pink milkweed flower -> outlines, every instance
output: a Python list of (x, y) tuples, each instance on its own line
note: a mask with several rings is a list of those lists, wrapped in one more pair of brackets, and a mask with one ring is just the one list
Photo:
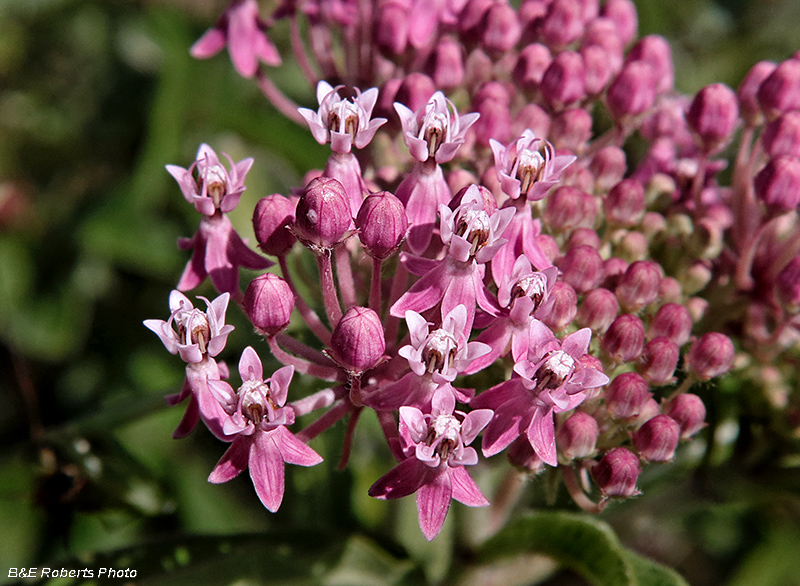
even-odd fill
[(170, 316), (168, 321), (154, 319), (144, 320), (144, 325), (158, 336), (171, 354), (179, 354), (186, 363), (199, 363), (207, 356), (217, 356), (224, 347), (229, 333), (233, 330), (234, 326), (225, 324), (225, 316), (230, 297), (229, 293), (223, 293), (212, 302), (203, 297), (197, 297), (204, 301), (207, 307), (205, 312), (195, 308), (189, 299), (178, 290), (173, 290), (169, 298)]
[(565, 169), (577, 159), (575, 155), (556, 155), (553, 146), (546, 140), (536, 137), (532, 130), (526, 128), (521, 137), (506, 147), (494, 139), (489, 140), (494, 157), (496, 172), (503, 192), (514, 200), (523, 195), (528, 201), (537, 201), (543, 199), (551, 188), (558, 183)]
[(253, 163), (253, 158), (247, 158), (234, 164), (231, 158), (226, 153), (222, 154), (229, 160), (230, 172), (222, 165), (216, 153), (211, 147), (204, 143), (199, 146), (195, 162), (187, 169), (174, 165), (166, 165), (166, 169), (177, 181), (186, 200), (195, 206), (198, 212), (206, 216), (213, 216), (218, 212), (227, 213), (235, 209), (245, 188), (244, 183), (246, 175)]
[(438, 165), (452, 160), (460, 146), (464, 143), (466, 133), (479, 117), (478, 113), (466, 114), (460, 117), (454, 105), (441, 91), (436, 91), (424, 108), (416, 113), (397, 101), (393, 104), (401, 122), (404, 140), (414, 158), (423, 163), (433, 158)]
[(333, 87), (327, 82), (323, 80), (318, 83), (316, 92), (319, 108), (317, 112), (306, 108), (298, 108), (300, 113), (306, 120), (314, 138), (320, 144), (331, 143), (331, 149), (337, 153), (349, 153), (353, 145), (359, 149), (366, 147), (374, 136), (378, 128), (386, 122), (385, 118), (371, 118), (372, 112), (378, 97), (378, 89), (374, 87), (362, 92), (357, 88), (353, 88), (357, 96), (353, 99), (341, 98), (339, 91), (344, 85)]
[(259, 15), (257, 0), (233, 0), (220, 17), (215, 26), (207, 31), (190, 47), (190, 54), (197, 59), (207, 59), (217, 54), (227, 45), (232, 62), (238, 73), (244, 77), (251, 78), (256, 74), (260, 61), (272, 66), (279, 66), (282, 61), (275, 46), (266, 35), (267, 24)]
[(487, 457), (500, 452), (519, 436), (525, 434), (532, 448), (544, 462), (553, 466), (557, 465), (554, 424), (554, 414), (571, 410), (581, 404), (586, 397), (586, 390), (602, 386), (610, 381), (606, 375), (592, 367), (584, 365), (580, 359), (587, 352), (592, 330), (585, 328), (567, 336), (559, 342), (545, 325), (537, 321), (531, 325), (531, 348), (527, 359), (516, 363), (514, 370), (517, 376), (478, 395), (472, 402), (472, 407), (493, 409), (495, 414), (483, 438), (482, 451)]
[(236, 437), (209, 476), (208, 481), (216, 484), (226, 482), (239, 475), (247, 467), (259, 498), (266, 508), (273, 512), (277, 511), (282, 501), (284, 491), (285, 463), (307, 466), (312, 466), (322, 462), (322, 457), (306, 444), (295, 437), (285, 426), (294, 423), (295, 415), (293, 409), (285, 406), (288, 390), (294, 371), (293, 365), (278, 369), (269, 379), (263, 379), (263, 367), (260, 359), (252, 347), (247, 347), (243, 352), (238, 365), (242, 381), (241, 387), (236, 392), (224, 381), (209, 381), (209, 386), (228, 416), (224, 422), (223, 431)]
[(468, 446), (488, 423), (493, 413), (487, 409), (474, 410), (467, 414), (455, 410), (455, 399), (451, 394), (442, 390), (434, 395), (430, 414), (426, 414), (415, 407), (407, 406), (400, 407), (400, 437), (405, 458), (394, 468), (373, 484), (369, 491), (370, 496), (380, 499), (394, 499), (404, 497), (416, 492), (419, 523), (424, 536), (430, 541), (440, 532), (450, 506), (451, 498), (470, 506), (485, 506), (489, 503), (464, 467), (476, 464), (479, 459), (476, 450)]

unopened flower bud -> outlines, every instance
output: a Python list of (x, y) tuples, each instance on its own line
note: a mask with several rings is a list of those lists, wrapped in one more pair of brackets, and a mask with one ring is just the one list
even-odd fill
[(790, 58), (780, 63), (761, 84), (757, 93), (757, 99), (768, 120), (772, 119), (787, 111), (800, 110), (800, 60)]
[(577, 310), (577, 296), (574, 289), (567, 283), (560, 281), (555, 283), (550, 293), (550, 297), (553, 301), (552, 309), (548, 316), (542, 321), (555, 332), (559, 332), (568, 326), (575, 317)]
[(544, 43), (555, 50), (561, 50), (577, 41), (582, 36), (584, 29), (584, 22), (582, 18), (580, 1), (576, 0), (553, 0), (550, 4), (546, 14), (539, 23), (538, 31)]
[(649, 325), (648, 332), (650, 338), (665, 337), (673, 341), (680, 347), (687, 342), (689, 338), (693, 324), (691, 316), (687, 308), (677, 303), (668, 303), (661, 306), (652, 320)]
[(409, 108), (412, 112), (416, 112), (425, 106), (436, 91), (436, 87), (432, 79), (423, 73), (413, 72), (406, 76), (398, 88), (393, 100), (402, 104)]
[(465, 76), (464, 50), (461, 44), (451, 36), (444, 36), (437, 45), (432, 60), (432, 67), (431, 76), (436, 87), (445, 90), (457, 87), (462, 84)]
[(605, 260), (603, 266), (604, 270), (604, 274), (601, 286), (610, 290), (614, 290), (630, 264), (625, 260), (618, 257), (612, 257)]
[(649, 250), (650, 242), (644, 234), (639, 231), (632, 230), (626, 232), (615, 248), (616, 253), (625, 260), (630, 263), (643, 260), (649, 256)]
[(579, 49), (584, 62), (585, 72), (585, 87), (586, 93), (590, 96), (598, 96), (603, 92), (613, 77), (618, 71), (613, 68), (613, 64), (609, 59), (608, 53), (604, 48), (597, 45), (589, 45)]
[(626, 64), (610, 84), (606, 96), (607, 104), (612, 117), (617, 121), (622, 121), (628, 118), (640, 115), (652, 108), (656, 98), (656, 85), (655, 74), (652, 67), (644, 61), (634, 61)]
[(602, 192), (607, 191), (621, 181), (624, 176), (627, 166), (625, 153), (620, 147), (613, 145), (607, 145), (596, 152), (589, 165), (589, 170), (594, 174), (596, 189)]
[(557, 258), (561, 256), (561, 252), (558, 244), (552, 236), (548, 234), (539, 234), (536, 238), (536, 244), (539, 249), (547, 260), (552, 264)]
[(681, 285), (674, 277), (665, 277), (661, 279), (659, 286), (659, 296), (663, 304), (664, 303), (678, 303), (682, 300), (683, 292)]
[(515, 47), (521, 36), (522, 28), (515, 9), (505, 2), (496, 2), (485, 13), (482, 27), (481, 44), (488, 53), (504, 53)]
[(590, 246), (583, 245), (571, 248), (557, 265), (562, 272), (562, 280), (572, 286), (578, 294), (583, 294), (595, 288), (603, 274), (603, 261), (597, 249)]
[(766, 153), (771, 157), (788, 156), (800, 158), (800, 111), (793, 111), (785, 113), (768, 124), (766, 126), (761, 136), (762, 144)]
[(757, 126), (763, 123), (764, 117), (758, 102), (757, 94), (762, 83), (776, 68), (777, 64), (771, 61), (761, 61), (753, 65), (742, 81), (737, 91), (737, 95), (739, 102), (739, 112), (744, 121), (750, 126)]
[(621, 181), (612, 188), (604, 200), (603, 204), (607, 220), (614, 224), (625, 227), (635, 226), (641, 219), (644, 211), (644, 202), (645, 198), (644, 187), (637, 179), (628, 178)]
[(670, 417), (678, 423), (680, 427), (680, 435), (681, 439), (688, 439), (694, 435), (705, 426), (706, 409), (701, 398), (694, 394), (684, 393), (675, 397), (665, 404), (663, 411), (664, 414)]
[(632, 361), (641, 355), (643, 348), (645, 335), (642, 321), (636, 316), (629, 314), (622, 314), (616, 318), (603, 336), (601, 342), (601, 347), (606, 354), (616, 362), (620, 363)]
[(667, 462), (672, 460), (679, 441), (681, 431), (678, 423), (667, 415), (659, 415), (649, 420), (637, 430), (633, 437), (634, 446), (642, 459), (651, 462)]
[(781, 156), (771, 159), (768, 163), (756, 176), (754, 180), (754, 186), (756, 195), (765, 205), (771, 214), (779, 214), (794, 210), (800, 203), (800, 159), (789, 156)]
[(508, 91), (500, 82), (492, 81), (482, 85), (476, 94), (473, 103), (473, 109), (481, 115), (473, 126), (473, 128), (478, 144), (489, 147), (491, 138), (501, 143), (506, 143), (510, 138), (511, 119), (509, 106), (510, 102), (510, 96)]
[(374, 367), (381, 359), (385, 350), (385, 341), (383, 329), (379, 316), (372, 310), (368, 308), (355, 306), (347, 310), (334, 329), (331, 336), (331, 356), (344, 368), (354, 374), (358, 375)]
[(698, 261), (694, 263), (683, 273), (681, 282), (684, 292), (689, 295), (695, 294), (705, 288), (712, 278), (711, 269), (703, 262)]
[[(517, 85), (523, 89), (529, 91), (537, 89), (541, 81), (545, 71), (553, 60), (552, 55), (547, 46), (539, 43), (531, 43), (521, 50), (513, 71), (513, 78)], [(538, 132), (536, 136), (542, 136)]]
[(601, 246), (601, 240), (596, 231), (590, 228), (578, 228), (573, 231), (566, 246), (567, 250), (570, 250), (578, 246), (588, 246), (597, 250), (599, 250)]
[(653, 261), (642, 260), (632, 263), (621, 278), (615, 290), (617, 296), (624, 311), (635, 312), (650, 304), (658, 298), (659, 287), (662, 275), (660, 266)]
[(583, 327), (588, 327), (598, 334), (604, 333), (617, 317), (619, 309), (619, 305), (616, 296), (609, 289), (597, 288), (588, 293), (583, 300), (577, 314), (577, 322)]
[(632, 372), (627, 372), (616, 376), (609, 385), (605, 395), (607, 411), (614, 419), (632, 419), (638, 416), (640, 411), (651, 397), (647, 381), (639, 374)]
[(294, 305), (294, 296), (288, 284), (280, 277), (271, 273), (265, 273), (253, 279), (248, 286), (245, 294), (243, 304), (245, 312), (257, 331), (266, 336), (273, 336), (288, 326)]
[(556, 443), (563, 456), (570, 460), (588, 458), (594, 455), (599, 430), (597, 421), (591, 416), (586, 413), (577, 411), (564, 421), (557, 432)]
[(655, 399), (650, 397), (641, 408), (638, 416), (632, 421), (626, 422), (628, 427), (634, 431), (639, 429), (643, 424), (661, 413), (661, 407)]
[(379, 3), (376, 19), (376, 25), (373, 29), (375, 41), (378, 48), (385, 53), (391, 56), (402, 55), (405, 51), (408, 43), (409, 23), (409, 5), (403, 2), (390, 2)]
[(657, 96), (673, 89), (674, 78), (674, 68), (672, 60), (670, 43), (663, 37), (659, 35), (648, 35), (638, 40), (636, 44), (631, 48), (626, 57), (626, 62), (642, 61), (648, 63), (654, 72), (655, 89)]
[(512, 122), (512, 126), (511, 131), (513, 136), (521, 136), (526, 129), (533, 131), (534, 135), (540, 137), (548, 136), (551, 123), (551, 119), (548, 113), (540, 106), (533, 103), (529, 103), (522, 107)]
[(601, 15), (613, 21), (616, 26), (617, 35), (625, 46), (628, 44), (638, 35), (638, 19), (636, 7), (631, 0), (607, 0), (602, 6)]
[(700, 146), (707, 152), (715, 152), (726, 144), (734, 131), (738, 118), (738, 103), (736, 95), (728, 86), (720, 83), (714, 83), (703, 88), (696, 94), (688, 110), (686, 119), (689, 126), (699, 141)]
[(295, 203), (280, 194), (274, 194), (262, 198), (255, 206), (253, 217), (254, 233), (260, 249), (266, 254), (276, 256), (284, 254), (290, 250), (296, 239), (288, 228), (294, 223)]
[(580, 227), (593, 227), (597, 212), (597, 205), (594, 197), (571, 185), (562, 185), (551, 192), (547, 199), (544, 215), (545, 222), (555, 230), (565, 232)]
[(600, 460), (591, 470), (594, 479), (604, 497), (609, 498), (626, 498), (634, 496), (640, 493), (636, 488), (636, 482), (641, 471), (641, 465), (638, 457), (626, 448), (619, 447), (613, 449)]
[(624, 62), (624, 48), (623, 41), (619, 38), (618, 30), (615, 24), (611, 19), (604, 17), (599, 17), (587, 23), (581, 43), (581, 50), (591, 46), (596, 46), (602, 48), (605, 53), (607, 63), (609, 71), (612, 76), (619, 72)]
[[(550, 133), (551, 140), (556, 147), (574, 152), (582, 152), (592, 135), (592, 116), (584, 108), (569, 108), (555, 116), (552, 122)], [(589, 187), (593, 186), (592, 180)]]
[(535, 474), (541, 471), (545, 468), (545, 463), (533, 449), (526, 435), (524, 433), (510, 444), (507, 450), (507, 456), (511, 465), (524, 471)]
[(675, 342), (665, 337), (658, 337), (653, 339), (645, 345), (644, 350), (637, 365), (637, 370), (651, 385), (663, 385), (672, 382), (674, 373), (680, 356), (680, 348)]
[(368, 196), (361, 205), (355, 223), (359, 231), (358, 236), (369, 255), (381, 260), (386, 258), (395, 252), (405, 238), (408, 227), (408, 221), (403, 204), (397, 197), (385, 190)]
[(794, 312), (800, 307), (800, 255), (790, 261), (778, 274), (776, 282), (776, 287), (780, 300)]
[(344, 188), (340, 182), (335, 179), (324, 177), (320, 177), (311, 181), (306, 187), (296, 206), (294, 230), (298, 237), (308, 246), (324, 249), (333, 247), (344, 239), (352, 227), (352, 220), (349, 201)]
[(724, 374), (729, 371), (732, 365), (735, 352), (732, 342), (726, 335), (715, 332), (709, 332), (693, 342), (686, 357), (686, 368), (704, 381)]
[(585, 73), (583, 59), (579, 53), (572, 51), (564, 51), (555, 56), (553, 60), (544, 73), (540, 87), (543, 97), (554, 109), (559, 110), (585, 97)]

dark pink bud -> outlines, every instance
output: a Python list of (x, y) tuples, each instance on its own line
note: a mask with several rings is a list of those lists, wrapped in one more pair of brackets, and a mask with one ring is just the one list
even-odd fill
[(632, 422), (627, 422), (633, 430), (637, 429), (647, 421), (660, 414), (661, 408), (658, 402), (654, 398), (650, 398), (645, 402), (644, 406), (640, 409), (639, 416), (635, 418)]
[(507, 143), (510, 139), (511, 116), (510, 111), (510, 96), (508, 91), (500, 82), (489, 82), (482, 85), (478, 91), (473, 102), (473, 110), (478, 112), (480, 116), (473, 127), (477, 142), (487, 148), (491, 138), (501, 143)]
[(641, 458), (646, 461), (653, 462), (667, 462), (672, 460), (679, 441), (681, 431), (678, 423), (666, 415), (657, 415), (643, 424), (633, 436), (633, 443)]
[(618, 447), (606, 454), (591, 470), (594, 479), (604, 497), (609, 498), (626, 498), (634, 496), (640, 493), (636, 488), (636, 482), (641, 471), (641, 465), (638, 457), (626, 448)]
[(641, 410), (651, 397), (647, 381), (639, 374), (632, 372), (626, 372), (615, 377), (608, 387), (605, 398), (608, 412), (614, 419), (632, 419), (638, 416)]
[(626, 57), (626, 62), (643, 61), (651, 66), (655, 75), (656, 94), (662, 94), (671, 90), (674, 82), (674, 70), (670, 45), (664, 37), (657, 35), (649, 35), (640, 39), (631, 49)]
[(643, 61), (634, 61), (626, 64), (611, 83), (608, 89), (606, 98), (609, 111), (615, 120), (620, 121), (640, 115), (652, 108), (654, 104), (656, 95), (656, 82), (654, 70), (649, 64)]
[(494, 63), (490, 57), (480, 48), (476, 48), (468, 54), (466, 62), (466, 74), (465, 83), (466, 87), (473, 89), (478, 87), (482, 84), (493, 80), (494, 76)]
[(578, 0), (578, 4), (580, 5), (580, 15), (583, 22), (587, 23), (595, 19), (599, 16), (600, 4), (599, 0)]
[(612, 188), (604, 200), (603, 204), (607, 221), (622, 227), (630, 227), (639, 223), (644, 212), (645, 194), (643, 185), (636, 179), (628, 178), (621, 181)]
[(766, 152), (770, 157), (789, 156), (800, 158), (800, 112), (796, 111), (792, 111), (784, 114), (766, 125), (761, 136), (762, 144)]
[(552, 55), (549, 49), (545, 45), (538, 43), (532, 43), (523, 48), (519, 55), (515, 66), (513, 70), (513, 79), (519, 87), (525, 90), (533, 90), (537, 88), (541, 82), (544, 72), (552, 61)]
[(461, 85), (465, 77), (464, 50), (462, 46), (457, 40), (450, 36), (445, 36), (439, 42), (436, 47), (432, 60), (431, 75), (436, 87), (445, 90), (457, 87)]
[(705, 426), (706, 409), (701, 398), (694, 394), (684, 393), (675, 397), (665, 404), (663, 410), (664, 414), (670, 417), (679, 424), (681, 432), (681, 439), (687, 439), (691, 437)]
[(559, 428), (556, 438), (556, 444), (563, 455), (569, 460), (589, 458), (594, 455), (598, 432), (598, 423), (594, 418), (586, 413), (578, 411), (570, 416)]
[(550, 136), (551, 140), (556, 147), (566, 149), (573, 152), (582, 152), (585, 146), (592, 137), (592, 116), (585, 110), (581, 108), (571, 108), (558, 114), (553, 120), (550, 132)]
[(545, 222), (556, 231), (567, 231), (579, 227), (592, 227), (596, 218), (597, 206), (594, 198), (590, 195), (573, 186), (564, 185), (555, 189), (548, 197), (544, 214)]
[[(584, 165), (570, 165), (562, 175), (562, 183), (566, 185), (570, 185), (575, 187), (586, 193), (591, 195), (594, 190), (594, 178), (591, 172)], [(598, 199), (592, 196), (594, 204), (600, 203)]]
[(800, 305), (800, 256), (792, 259), (780, 272), (777, 277), (776, 286), (779, 297), (784, 304), (795, 312)]
[(663, 277), (659, 286), (659, 296), (663, 303), (678, 303), (682, 300), (683, 292), (682, 287), (678, 281), (678, 280), (672, 277)]
[(507, 456), (511, 465), (529, 473), (537, 473), (541, 471), (545, 468), (545, 464), (533, 449), (526, 435), (522, 434), (509, 445), (507, 452)]
[(408, 43), (409, 21), (409, 5), (401, 1), (388, 1), (379, 4), (375, 27), (373, 28), (376, 45), (385, 53), (391, 56), (401, 55), (406, 49)]
[(295, 203), (280, 194), (274, 194), (262, 198), (256, 205), (253, 216), (254, 233), (260, 249), (268, 255), (279, 256), (289, 251), (296, 240), (294, 235), (288, 229), (294, 222)]
[(271, 273), (265, 273), (253, 279), (249, 284), (245, 293), (243, 305), (245, 312), (257, 331), (266, 336), (273, 336), (287, 327), (294, 307), (294, 296), (288, 284), (280, 277)]
[(578, 0), (553, 0), (548, 9), (546, 14), (539, 23), (539, 33), (543, 42), (557, 51), (561, 50), (575, 42), (582, 36), (584, 28), (584, 21), (582, 17), (582, 7)]
[(778, 64), (774, 71), (762, 82), (757, 93), (757, 98), (762, 110), (770, 120), (785, 112), (796, 110), (800, 110), (800, 60), (794, 59), (789, 59)]
[(588, 327), (598, 334), (604, 333), (617, 317), (619, 310), (619, 305), (616, 296), (609, 289), (597, 288), (588, 293), (582, 302), (577, 315), (577, 321), (583, 327)]
[(562, 280), (572, 286), (578, 294), (583, 294), (595, 288), (603, 274), (603, 261), (597, 249), (590, 246), (582, 245), (570, 249), (557, 265), (562, 272)]
[(614, 290), (622, 276), (628, 268), (629, 264), (626, 260), (618, 257), (612, 257), (604, 261), (604, 277), (601, 286), (610, 290)]
[(361, 307), (351, 307), (342, 317), (333, 331), (331, 337), (331, 356), (344, 368), (353, 374), (358, 375), (374, 367), (383, 356), (385, 349), (385, 342), (383, 328), (379, 317), (372, 309)]
[(520, 39), (522, 31), (522, 26), (513, 7), (503, 1), (493, 4), (485, 14), (482, 28), (481, 43), (484, 49), (491, 53), (505, 53), (514, 47)]
[(674, 373), (680, 356), (680, 348), (675, 342), (665, 337), (657, 337), (646, 344), (644, 350), (637, 367), (638, 372), (652, 385), (663, 385), (672, 382)]
[(800, 201), (800, 159), (787, 156), (781, 156), (770, 160), (767, 164), (756, 176), (754, 180), (754, 186), (756, 195), (765, 205), (772, 214), (780, 214), (795, 209)]
[(753, 65), (741, 83), (737, 92), (740, 114), (747, 124), (751, 126), (756, 126), (763, 123), (764, 117), (757, 96), (758, 90), (763, 82), (776, 68), (777, 64), (771, 61), (761, 61)]
[(512, 127), (511, 131), (513, 136), (521, 136), (526, 129), (531, 129), (536, 137), (544, 137), (548, 136), (551, 123), (550, 115), (542, 108), (536, 104), (531, 103), (524, 105), (517, 114), (512, 123)]
[(585, 75), (583, 59), (579, 53), (572, 51), (563, 51), (557, 55), (545, 71), (540, 86), (542, 95), (552, 108), (559, 110), (585, 97)]
[(701, 146), (706, 152), (715, 152), (727, 143), (735, 129), (738, 118), (738, 103), (736, 95), (727, 85), (716, 83), (704, 87), (695, 96), (689, 108), (686, 118), (688, 125), (698, 139)]
[(335, 179), (324, 177), (320, 177), (311, 181), (306, 187), (303, 194), (298, 201), (295, 210), (295, 222), (293, 228), (296, 234), (307, 247), (324, 249), (333, 247), (345, 239), (353, 225), (349, 202), (344, 188), (340, 182)]
[(636, 312), (658, 299), (659, 286), (662, 275), (660, 266), (653, 261), (647, 261), (643, 260), (632, 263), (621, 278), (615, 290), (617, 296), (624, 310), (630, 312)]
[(630, 314), (622, 314), (616, 318), (603, 336), (601, 343), (601, 347), (611, 359), (618, 363), (629, 362), (638, 358), (642, 353), (645, 335), (643, 323), (638, 317)]
[(572, 232), (566, 247), (568, 251), (577, 246), (585, 245), (599, 250), (601, 246), (601, 241), (600, 237), (594, 229), (588, 228), (578, 228)]
[(629, 44), (638, 35), (638, 18), (636, 8), (634, 4), (631, 0), (607, 0), (603, 5), (601, 9), (601, 16), (609, 19), (614, 22), (618, 36), (624, 45)]
[(601, 17), (593, 20), (587, 24), (581, 43), (581, 49), (591, 46), (597, 46), (602, 48), (605, 52), (609, 69), (612, 75), (618, 73), (622, 66), (624, 59), (624, 46), (622, 41), (619, 36), (617, 27), (611, 19), (605, 17)]
[(609, 59), (608, 52), (602, 47), (598, 45), (589, 45), (581, 48), (580, 53), (583, 58), (585, 69), (585, 85), (586, 93), (591, 96), (596, 96), (602, 93), (613, 77), (618, 71), (613, 68), (613, 62)]
[(726, 335), (715, 332), (709, 332), (693, 342), (686, 357), (686, 368), (704, 381), (724, 374), (729, 371), (732, 365), (735, 352), (732, 342)]
[(404, 207), (401, 201), (391, 193), (383, 191), (368, 196), (361, 205), (355, 223), (359, 231), (359, 238), (370, 256), (383, 260), (395, 252), (405, 238), (408, 227), (408, 221)]
[(460, 15), (457, 23), (458, 29), (462, 36), (471, 40), (476, 40), (482, 23), (488, 11), (496, 1), (494, 0), (468, 0)]
[(436, 87), (432, 79), (423, 73), (413, 72), (406, 76), (398, 88), (393, 101), (403, 104), (412, 111), (416, 112), (425, 106), (436, 91)]
[(573, 320), (577, 312), (577, 296), (573, 288), (565, 282), (560, 281), (555, 283), (550, 293), (550, 297), (553, 301), (553, 305), (550, 314), (542, 321), (555, 332), (559, 332), (568, 326)]
[(545, 257), (550, 263), (554, 263), (557, 258), (561, 256), (561, 252), (558, 244), (552, 235), (546, 234), (539, 234), (536, 238), (536, 244)]

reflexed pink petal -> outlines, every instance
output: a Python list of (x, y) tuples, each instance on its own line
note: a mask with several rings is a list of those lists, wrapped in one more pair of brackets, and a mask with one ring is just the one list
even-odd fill
[(263, 31), (258, 31), (261, 33), (257, 35), (256, 40), (255, 51), (258, 57), (266, 64), (275, 67), (281, 65), (282, 61), (278, 51), (274, 44), (269, 39)]
[(507, 320), (499, 320), (480, 333), (476, 341), (486, 344), (489, 348), (489, 352), (473, 361), (463, 372), (468, 375), (476, 373), (492, 364), (500, 357), (506, 354), (511, 336), (511, 331)]
[(500, 409), (496, 413), (493, 419), (489, 424), (484, 432), (482, 442), (482, 452), (485, 457), (490, 457), (500, 452), (513, 442), (521, 434), (520, 423), (524, 416), (519, 412), (513, 413), (505, 409)]
[(210, 28), (190, 47), (190, 55), (195, 58), (200, 59), (206, 59), (215, 55), (225, 47), (226, 41), (224, 33), (220, 30), (216, 28)]
[(228, 238), (228, 234), (216, 231), (210, 233), (205, 249), (205, 267), (216, 289), (221, 292), (233, 293), (234, 294), (238, 293), (238, 269), (231, 264), (227, 254)]
[(229, 19), (227, 40), (230, 56), (236, 70), (243, 76), (248, 78), (254, 76), (258, 67), (258, 58), (256, 53), (258, 29), (256, 27), (256, 20), (258, 16), (258, 6), (254, 0), (245, 0), (237, 8), (229, 11)]
[(248, 466), (248, 460), (251, 450), (252, 442), (250, 438), (241, 436), (236, 438), (223, 455), (211, 473), (208, 478), (208, 482), (217, 484), (226, 482), (239, 475)]
[(385, 500), (401, 498), (415, 493), (430, 477), (438, 472), (433, 470), (412, 456), (404, 460), (374, 483), (367, 493), (374, 498)]
[(172, 436), (175, 439), (180, 439), (187, 436), (194, 428), (200, 419), (200, 415), (199, 404), (196, 398), (192, 396), (189, 401), (185, 412), (181, 420), (175, 430), (173, 431)]
[(527, 431), (528, 438), (537, 455), (547, 464), (554, 466), (558, 466), (555, 440), (554, 421), (552, 408), (545, 406), (537, 406), (534, 412), (533, 417)]
[(322, 462), (323, 458), (307, 444), (298, 439), (288, 430), (281, 425), (270, 434), (275, 441), (279, 448), (284, 461), (291, 464), (305, 466), (313, 466)]
[(207, 275), (205, 267), (205, 242), (199, 241), (200, 246), (195, 248), (192, 255), (183, 272), (175, 289), (183, 291), (187, 291), (198, 287), (205, 279)]
[(249, 462), (250, 475), (259, 498), (266, 508), (272, 512), (277, 511), (282, 501), (284, 492), (285, 470), (284, 461), (280, 450), (269, 433), (259, 432), (254, 435), (253, 443), (249, 455)]
[(465, 307), (466, 319), (462, 322), (464, 326), (457, 331), (461, 333), (468, 337), (472, 328), (476, 309), (476, 300), (477, 294), (475, 290), (475, 285), (472, 273), (465, 275), (451, 276), (441, 299), (441, 311), (444, 316), (460, 306)]
[(427, 483), (419, 487), (417, 491), (417, 504), (420, 527), (424, 536), (429, 542), (436, 537), (442, 528), (450, 506), (453, 491), (450, 476), (446, 471), (441, 471)]
[(454, 467), (450, 469), (450, 477), (452, 485), (452, 498), (468, 506), (476, 507), (485, 506), (490, 504), (477, 485), (464, 467)]
[(404, 294), (392, 305), (390, 312), (393, 317), (404, 317), (407, 310), (422, 312), (433, 307), (442, 300), (444, 293), (443, 288), (447, 285), (443, 282), (445, 267), (441, 266), (421, 278)]
[(234, 266), (239, 266), (253, 270), (262, 270), (268, 268), (275, 263), (263, 257), (248, 247), (237, 233), (231, 227), (231, 231), (228, 242), (228, 255), (231, 262)]

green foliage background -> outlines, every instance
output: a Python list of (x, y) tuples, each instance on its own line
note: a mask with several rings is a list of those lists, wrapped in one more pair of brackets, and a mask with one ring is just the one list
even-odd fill
[[(291, 471), (284, 507), (273, 516), (260, 505), (246, 476), (219, 487), (205, 481), (225, 447), (202, 430), (179, 442), (169, 437), (182, 413), (163, 404), (163, 395), (178, 390), (183, 367), (141, 323), (144, 318), (166, 318), (168, 295), (188, 258), (175, 245), (176, 238), (192, 234), (198, 220), (163, 167), (167, 162), (187, 167), (201, 141), (238, 159), (253, 155), (256, 161), (233, 223), (246, 236), (252, 208), (260, 196), (297, 186), (306, 170), (324, 165), (326, 150), (268, 106), (256, 88), (234, 72), (225, 54), (201, 63), (189, 58), (188, 47), (215, 19), (224, 2), (180, 0), (0, 0), (0, 528), (0, 583), (12, 567), (129, 567), (139, 570), (139, 583), (336, 584), (460, 583), (467, 584), (679, 584), (680, 577), (638, 555), (650, 556), (678, 570), (691, 585), (800, 585), (792, 559), (800, 549), (800, 483), (796, 466), (783, 466), (759, 450), (759, 437), (747, 437), (751, 462), (731, 461), (723, 450), (715, 461), (700, 460), (702, 438), (688, 447), (684, 463), (646, 471), (641, 483), (645, 497), (610, 508), (600, 521), (553, 509), (517, 519), (506, 532), (480, 547), (481, 514), (458, 507), (432, 547), (419, 536), (412, 500), (391, 505), (368, 499), (365, 489), (389, 466), (388, 450), (374, 436), (376, 421), (363, 421), (349, 471), (335, 471), (343, 430), (337, 427), (312, 444), (327, 460), (318, 468)], [(781, 60), (800, 48), (800, 9), (794, 0), (639, 0), (640, 34), (660, 33), (672, 40), (678, 88), (688, 93), (716, 80), (736, 86), (751, 64), (761, 59)], [(232, 333), (226, 355), (230, 361), (249, 343), (268, 356), (242, 316), (231, 310)], [(312, 105), (313, 95), (291, 68), (282, 68), (273, 79), (301, 104)], [(714, 419), (721, 421), (743, 391), (729, 378), (716, 392)], [(535, 480), (524, 504), (541, 506), (546, 479)], [(490, 487), (498, 481), (488, 473), (480, 481)], [(394, 525), (396, 540), (382, 529)]]

